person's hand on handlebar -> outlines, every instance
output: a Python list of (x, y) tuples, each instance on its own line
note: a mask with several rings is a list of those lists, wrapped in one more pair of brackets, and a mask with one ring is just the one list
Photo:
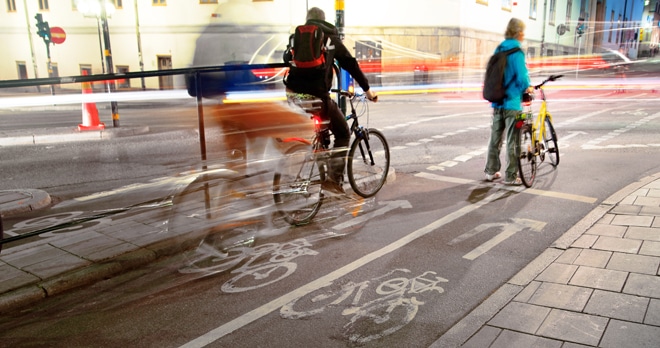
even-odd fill
[(370, 88), (367, 92), (366, 90), (366, 95), (367, 99), (368, 99), (373, 102), (377, 102), (378, 97), (376, 93), (371, 89)]

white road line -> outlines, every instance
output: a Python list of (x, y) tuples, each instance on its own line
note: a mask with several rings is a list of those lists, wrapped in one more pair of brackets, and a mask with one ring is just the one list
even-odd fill
[(181, 346), (186, 348), (203, 347), (267, 315), (293, 300), (310, 293), (381, 257), (399, 249), (408, 244), (467, 214), (476, 210), (483, 206), (504, 196), (507, 191), (500, 191), (486, 197), (479, 202), (466, 206), (435, 221), (415, 231), (392, 243), (330, 273), (261, 306), (212, 330), (205, 334)]
[[(526, 188), (523, 186), (506, 186), (502, 184), (495, 184), (504, 190), (513, 191), (541, 196), (556, 198), (592, 204), (596, 202), (596, 198), (552, 191), (541, 190), (530, 188)], [(421, 172), (414, 175), (417, 177), (433, 180), (461, 184), (479, 184), (479, 182), (474, 180), (443, 176), (430, 173)]]

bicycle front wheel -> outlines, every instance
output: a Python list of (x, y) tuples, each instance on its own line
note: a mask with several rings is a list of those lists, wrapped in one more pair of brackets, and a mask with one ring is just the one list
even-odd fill
[(359, 195), (366, 198), (373, 196), (381, 189), (385, 182), (388, 174), (390, 162), (390, 157), (389, 146), (383, 134), (379, 131), (375, 129), (364, 129), (362, 137), (357, 137), (351, 145), (348, 156), (347, 171), (349, 182), (354, 192)]
[(526, 187), (531, 187), (535, 178), (537, 165), (536, 160), (536, 151), (533, 142), (531, 126), (526, 124), (519, 129), (519, 141), (517, 151), (518, 156), (517, 157), (519, 173), (521, 180)]
[(552, 124), (547, 117), (545, 120), (545, 131), (543, 135), (542, 135), (545, 148), (545, 154), (550, 160), (551, 164), (555, 167), (559, 164), (559, 149), (557, 143), (557, 137), (554, 128)]
[(317, 162), (310, 146), (300, 144), (292, 147), (281, 160), (273, 180), (273, 196), (276, 209), (290, 225), (303, 225), (309, 223), (318, 212), (322, 203), (323, 194), (320, 186), (325, 178), (325, 169)]

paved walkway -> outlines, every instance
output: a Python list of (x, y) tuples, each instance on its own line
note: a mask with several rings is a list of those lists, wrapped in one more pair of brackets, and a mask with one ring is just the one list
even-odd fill
[(433, 348), (456, 347), (563, 347), (660, 347), (660, 172), (628, 186), (606, 200), (565, 234), (550, 247), (432, 345)]

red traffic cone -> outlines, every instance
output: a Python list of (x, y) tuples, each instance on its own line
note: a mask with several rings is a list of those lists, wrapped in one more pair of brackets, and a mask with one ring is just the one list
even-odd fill
[[(91, 130), (101, 130), (105, 129), (105, 124), (100, 122), (97, 108), (95, 103), (88, 103), (82, 102), (82, 122), (84, 123), (78, 125), (78, 131)], [(92, 92), (91, 84), (88, 82), (82, 82), (82, 94), (91, 94)], [(83, 71), (83, 76), (87, 75), (87, 71)]]

